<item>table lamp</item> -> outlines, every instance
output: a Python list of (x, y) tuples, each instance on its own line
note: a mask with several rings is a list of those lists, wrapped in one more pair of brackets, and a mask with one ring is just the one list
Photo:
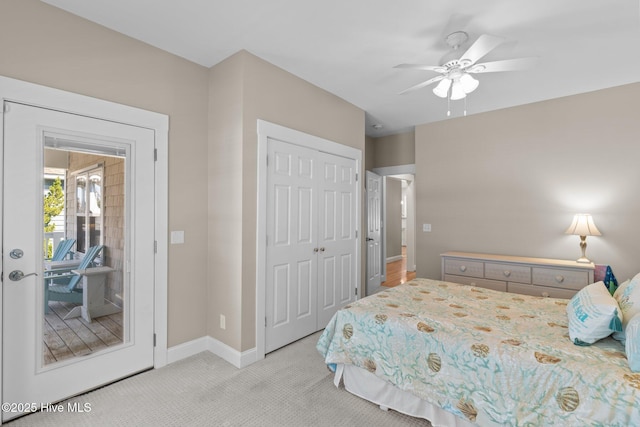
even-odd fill
[(580, 263), (590, 263), (591, 261), (585, 256), (586, 248), (586, 236), (600, 236), (601, 234), (595, 225), (592, 216), (589, 214), (576, 214), (571, 224), (565, 233), (568, 234), (580, 236), (580, 247), (583, 255), (576, 261)]

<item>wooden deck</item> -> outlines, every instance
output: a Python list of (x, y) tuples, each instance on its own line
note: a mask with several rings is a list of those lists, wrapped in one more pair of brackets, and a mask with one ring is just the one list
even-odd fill
[(95, 318), (92, 322), (88, 322), (81, 317), (66, 320), (62, 318), (76, 305), (72, 303), (49, 301), (50, 312), (45, 314), (43, 333), (43, 356), (45, 365), (78, 356), (83, 356), (122, 343), (123, 329), (122, 313)]

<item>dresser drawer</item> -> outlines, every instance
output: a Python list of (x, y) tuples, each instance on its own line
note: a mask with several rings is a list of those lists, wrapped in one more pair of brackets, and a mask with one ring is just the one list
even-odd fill
[(444, 275), (444, 281), (456, 283), (465, 285), (474, 286), (506, 292), (507, 290), (507, 283), (503, 281), (490, 280), (486, 279), (470, 277), (463, 276), (449, 275)]
[(587, 271), (567, 270), (548, 268), (539, 268), (533, 267), (532, 272), (533, 284), (543, 286), (558, 287), (566, 289), (579, 290), (589, 284), (589, 274)]
[(482, 262), (458, 259), (446, 259), (444, 265), (445, 274), (450, 274), (462, 276), (479, 277), (484, 277), (484, 263)]
[(508, 292), (513, 293), (536, 296), (556, 298), (561, 298), (570, 299), (577, 292), (574, 290), (563, 289), (541, 286), (529, 285), (509, 282), (507, 286)]
[(531, 267), (526, 266), (502, 263), (485, 263), (485, 272), (484, 277), (488, 279), (500, 280), (523, 283), (531, 283)]

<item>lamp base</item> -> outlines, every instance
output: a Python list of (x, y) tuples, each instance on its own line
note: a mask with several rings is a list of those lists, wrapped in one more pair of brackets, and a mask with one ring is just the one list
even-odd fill
[(576, 261), (579, 263), (591, 263), (591, 261), (587, 258), (586, 257), (586, 246), (587, 248), (586, 240), (586, 236), (581, 235), (580, 238), (581, 257)]

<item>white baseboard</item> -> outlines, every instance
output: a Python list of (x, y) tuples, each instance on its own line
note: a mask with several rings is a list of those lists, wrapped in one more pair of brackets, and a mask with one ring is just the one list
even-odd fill
[(255, 348), (241, 352), (211, 337), (208, 337), (208, 350), (214, 354), (220, 357), (238, 368), (243, 368), (257, 361), (256, 358), (256, 350)]
[(395, 256), (386, 258), (386, 262), (388, 263), (397, 261), (402, 260), (402, 255), (399, 255)]
[(169, 348), (167, 352), (167, 363), (169, 364), (208, 350), (212, 353), (238, 368), (243, 368), (257, 361), (255, 348), (241, 352), (209, 336), (206, 336)]
[(167, 365), (175, 362), (189, 357), (204, 351), (208, 350), (207, 341), (209, 337), (203, 337), (184, 343), (168, 348), (167, 353)]

